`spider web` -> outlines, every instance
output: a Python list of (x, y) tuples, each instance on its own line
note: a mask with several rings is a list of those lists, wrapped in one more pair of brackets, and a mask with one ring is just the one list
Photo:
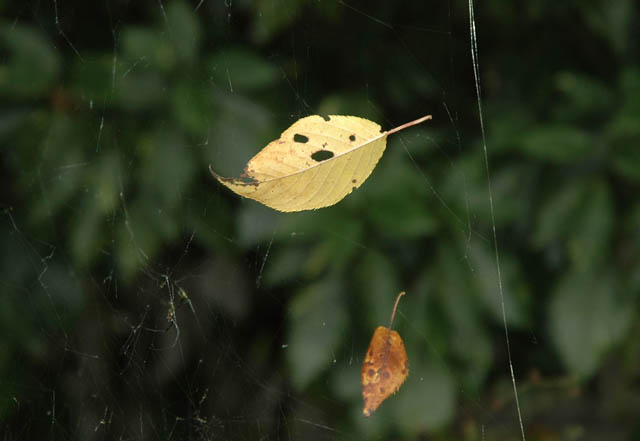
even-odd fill
[[(16, 189), (7, 189), (2, 207), (5, 256), (1, 277), (4, 293), (4, 353), (13, 360), (2, 365), (4, 439), (197, 439), (206, 440), (391, 439), (526, 439), (527, 416), (518, 393), (518, 355), (535, 344), (538, 330), (530, 328), (522, 310), (529, 297), (518, 298), (508, 286), (514, 269), (501, 272), (496, 214), (501, 204), (494, 196), (484, 122), (473, 2), (467, 10), (449, 1), (426, 16), (420, 6), (407, 13), (339, 0), (318, 6), (296, 1), (268, 2), (120, 2), (75, 6), (56, 1), (18, 7), (7, 32), (26, 32), (55, 55), (46, 105), (31, 104), (21, 115), (49, 112), (33, 135), (22, 131), (20, 140), (34, 147), (25, 152), (7, 152), (4, 162), (18, 176)], [(395, 137), (367, 184), (335, 207), (311, 213), (280, 214), (230, 194), (206, 175), (209, 162), (225, 176), (236, 175), (250, 157), (292, 122), (308, 114), (351, 113), (377, 121), (387, 129), (432, 112), (434, 126), (412, 129)], [(395, 324), (406, 343), (411, 367), (408, 383), (369, 419), (362, 417), (359, 372), (370, 335), (387, 317), (398, 291), (406, 290)], [(396, 81), (383, 84), (376, 75), (351, 62), (348, 71), (338, 62), (375, 58), (380, 71), (397, 73)], [(336, 54), (369, 37), (371, 53)], [(320, 74), (327, 63), (336, 63), (335, 74)], [(342, 34), (351, 23), (364, 34)], [(481, 134), (468, 128), (480, 121)], [(512, 325), (521, 333), (510, 339)], [(479, 115), (467, 107), (476, 102)]]

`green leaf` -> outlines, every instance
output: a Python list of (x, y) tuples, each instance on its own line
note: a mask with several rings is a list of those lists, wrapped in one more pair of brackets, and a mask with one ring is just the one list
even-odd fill
[(121, 76), (116, 73), (114, 78), (114, 56), (105, 54), (76, 61), (73, 67), (71, 85), (76, 93), (87, 101), (94, 100), (94, 106), (110, 105), (110, 100), (105, 99), (112, 93), (112, 88), (115, 87), (115, 81)]
[(271, 250), (269, 256), (268, 261), (265, 265), (263, 281), (265, 285), (272, 286), (302, 279), (304, 275), (300, 273), (299, 262), (304, 262), (307, 256), (306, 250), (302, 247), (298, 247), (293, 244), (286, 246)]
[(126, 216), (119, 225), (116, 238), (116, 254), (115, 259), (120, 275), (124, 281), (128, 282), (136, 275), (139, 269), (151, 259), (153, 259), (160, 248), (164, 229), (164, 235), (168, 236), (172, 231), (177, 236), (177, 230), (162, 224), (166, 222), (173, 222), (173, 219), (167, 220), (167, 216), (162, 217), (158, 210), (157, 205), (154, 201), (138, 198), (127, 202)]
[(416, 438), (421, 432), (437, 430), (450, 422), (455, 414), (456, 400), (455, 384), (447, 370), (439, 365), (410, 360), (410, 373), (404, 385), (393, 398), (380, 407), (384, 411), (385, 405), (389, 407), (393, 416), (393, 420), (403, 432), (410, 434), (409, 438)]
[(634, 4), (637, 8), (637, 3), (633, 0), (618, 0), (614, 2), (591, 2), (585, 4), (578, 9), (584, 16), (585, 21), (591, 26), (591, 28), (606, 38), (617, 53), (622, 54), (626, 52), (633, 40), (632, 33), (635, 27)]
[[(526, 221), (523, 217), (533, 209), (532, 204), (536, 187), (536, 169), (530, 164), (509, 164), (491, 172), (491, 181), (494, 204), (494, 211), (496, 227), (502, 226), (517, 227), (524, 229)], [(471, 210), (471, 215), (482, 216), (486, 219), (491, 219), (488, 201), (488, 194), (484, 192), (484, 201), (478, 199), (475, 210)], [(483, 168), (482, 181), (473, 183), (468, 182), (468, 187), (472, 185), (487, 187), (486, 173)]]
[(281, 31), (292, 24), (302, 7), (304, 2), (300, 0), (258, 0), (253, 9), (256, 15), (253, 24), (254, 25), (253, 32), (254, 39), (259, 43), (263, 43), (267, 42), (273, 38)]
[[(444, 185), (442, 190), (442, 195), (447, 204), (456, 214), (458, 218), (451, 216), (449, 223), (454, 231), (463, 231), (468, 235), (467, 216), (471, 217), (472, 228), (478, 231), (490, 231), (491, 225), (490, 221), (491, 217), (490, 208), (488, 201), (487, 178), (482, 155), (478, 150), (457, 160), (455, 166), (451, 167), (444, 178)], [(495, 222), (497, 228), (506, 225), (511, 228), (515, 227), (524, 228), (523, 213), (531, 212), (536, 173), (536, 168), (531, 164), (511, 164), (491, 171), (491, 180), (493, 193)]]
[(536, 158), (555, 163), (568, 163), (572, 161), (583, 159), (593, 152), (594, 145), (589, 135), (584, 131), (578, 128), (564, 125), (547, 125), (533, 128), (522, 134), (521, 147), (523, 151)]
[(640, 228), (637, 227), (640, 225), (640, 203), (636, 201), (635, 205), (626, 209), (626, 215), (623, 222), (623, 242), (625, 246), (629, 246), (629, 250), (631, 253), (631, 259), (637, 259), (640, 264)]
[(624, 272), (624, 289), (635, 293), (638, 302), (640, 299), (640, 228), (637, 227), (640, 225), (640, 204), (636, 203), (634, 207), (629, 208), (622, 223), (622, 228), (615, 233), (619, 236), (619, 245), (616, 250), (616, 254), (620, 256), (619, 260)]
[(171, 90), (171, 106), (177, 123), (196, 139), (206, 140), (208, 135), (209, 123), (213, 118), (213, 113), (210, 103), (208, 102), (209, 94), (203, 92), (203, 86), (189, 81), (182, 81), (174, 86)]
[(237, 240), (239, 245), (245, 249), (249, 249), (263, 243), (269, 243), (276, 235), (279, 228), (279, 213), (260, 204), (250, 202), (243, 205), (238, 211), (236, 224), (237, 228)]
[(146, 71), (130, 71), (127, 75), (122, 77), (116, 84), (115, 95), (115, 99), (125, 110), (136, 111), (141, 111), (145, 110), (152, 111), (162, 107), (162, 102), (168, 98), (168, 93), (165, 81), (157, 72)]
[(45, 324), (53, 329), (57, 329), (61, 325), (65, 328), (72, 325), (79, 314), (83, 311), (87, 298), (76, 275), (68, 270), (68, 268), (61, 264), (56, 262), (49, 265), (41, 277), (42, 285), (46, 290), (38, 288), (39, 291), (32, 304), (36, 309), (38, 316), (38, 323), (42, 319)]
[[(50, 221), (52, 215), (57, 215), (64, 211), (72, 198), (84, 184), (86, 159), (82, 150), (86, 146), (84, 136), (84, 128), (79, 125), (77, 120), (64, 115), (53, 114), (46, 122), (50, 125), (38, 143), (33, 144), (34, 150), (31, 145), (21, 150), (22, 160), (43, 165), (43, 172), (40, 178), (46, 191), (46, 197), (36, 198), (30, 209), (30, 217), (36, 224)], [(19, 179), (33, 179), (33, 174), (20, 174)]]
[(575, 218), (570, 220), (572, 226), (569, 233), (568, 242), (569, 255), (575, 267), (580, 270), (595, 270), (605, 264), (610, 258), (609, 249), (614, 226), (614, 211), (611, 193), (607, 184), (600, 181), (589, 185), (586, 195)]
[(555, 80), (556, 87), (563, 95), (564, 100), (557, 103), (552, 107), (552, 111), (558, 120), (564, 120), (577, 121), (586, 118), (592, 118), (601, 120), (603, 115), (610, 113), (611, 107), (613, 103), (613, 97), (609, 87), (605, 84), (601, 83), (598, 79), (578, 73), (565, 71), (555, 74)]
[(189, 194), (191, 184), (195, 177), (195, 165), (193, 157), (181, 135), (177, 132), (170, 129), (156, 131), (153, 136), (138, 143), (137, 149), (142, 165), (137, 177), (137, 181), (140, 187), (135, 197), (130, 199), (125, 195), (126, 207), (125, 218), (119, 229), (117, 239), (117, 262), (125, 280), (130, 279), (135, 275), (142, 264), (153, 258), (163, 244), (176, 239), (180, 234), (183, 194)]
[(14, 108), (0, 112), (0, 141), (5, 142), (5, 140), (9, 139), (11, 135), (27, 121), (29, 116), (29, 111), (26, 109)]
[(147, 198), (160, 202), (158, 207), (160, 211), (176, 207), (180, 202), (184, 194), (188, 194), (189, 188), (195, 177), (196, 169), (196, 164), (191, 150), (181, 134), (177, 131), (169, 129), (158, 129), (153, 135), (152, 143), (145, 145), (146, 149), (142, 150), (143, 160), (138, 180)]
[(36, 97), (42, 95), (53, 83), (57, 78), (60, 72), (60, 60), (53, 48), (38, 31), (32, 28), (18, 24), (10, 24), (3, 21), (0, 25), (0, 52), (6, 52), (10, 54), (7, 61), (6, 58), (0, 66), (0, 96), (25, 97)]
[(118, 76), (123, 79), (137, 70), (149, 68), (155, 70), (169, 71), (177, 64), (177, 55), (174, 48), (167, 43), (167, 39), (158, 31), (140, 27), (127, 27), (122, 32), (120, 39), (122, 43), (122, 51), (123, 59), (118, 67)]
[(105, 241), (105, 235), (102, 234), (104, 226), (98, 212), (87, 207), (83, 207), (81, 214), (74, 219), (70, 244), (73, 257), (76, 264), (79, 268), (89, 268), (96, 258), (101, 248)]
[(522, 133), (527, 130), (532, 126), (532, 118), (530, 115), (530, 108), (526, 107), (518, 100), (508, 101), (488, 102), (489, 109), (487, 113), (493, 115), (492, 118), (488, 118), (486, 122), (488, 128), (487, 133), (489, 137), (488, 142), (492, 154), (501, 153), (507, 153), (519, 147), (522, 137)]
[(233, 211), (226, 201), (219, 198), (204, 197), (201, 193), (195, 200), (193, 204), (189, 204), (186, 208), (185, 213), (185, 221), (184, 230), (189, 231), (196, 232), (195, 239), (196, 243), (206, 249), (213, 250), (222, 254), (233, 255), (232, 249), (237, 249), (237, 245), (234, 242), (232, 229), (236, 219), (232, 217), (220, 216), (219, 213), (229, 212)]
[(437, 287), (436, 291), (437, 301), (448, 326), (447, 331), (447, 354), (452, 359), (461, 361), (464, 381), (466, 386), (475, 389), (481, 386), (489, 370), (493, 357), (493, 351), (487, 329), (482, 322), (482, 310), (471, 286), (470, 280), (473, 273), (469, 263), (465, 261), (463, 253), (456, 255), (452, 250), (456, 248), (445, 244), (440, 247), (437, 256), (437, 267), (431, 268), (433, 284)]
[(119, 199), (120, 185), (122, 185), (122, 168), (118, 157), (114, 152), (110, 152), (100, 158), (97, 169), (91, 169), (89, 177), (90, 181), (89, 186), (92, 190), (91, 196), (95, 211), (102, 216), (106, 216), (113, 213), (119, 203)]
[(200, 23), (193, 11), (185, 2), (177, 1), (168, 4), (166, 11), (167, 27), (169, 33), (169, 37), (175, 48), (177, 57), (180, 61), (185, 62), (190, 64), (196, 61), (200, 46), (201, 34)]
[[(354, 203), (359, 203), (361, 210), (366, 210), (367, 217), (371, 220), (380, 234), (394, 239), (423, 237), (432, 234), (437, 230), (438, 224), (437, 220), (433, 215), (428, 203), (429, 189), (425, 181), (406, 160), (404, 156), (390, 155), (389, 159), (376, 174), (375, 178), (365, 183), (367, 191), (362, 194), (354, 195)], [(395, 148), (401, 146), (393, 146), (388, 149), (393, 152)]]
[(571, 180), (564, 185), (559, 186), (560, 190), (545, 201), (539, 211), (539, 216), (533, 236), (534, 246), (540, 249), (550, 249), (559, 245), (565, 247), (569, 257), (577, 268), (583, 269), (590, 268), (596, 268), (601, 265), (608, 256), (608, 248), (613, 228), (614, 219), (613, 202), (608, 185), (600, 180), (595, 182)]
[(581, 202), (587, 189), (584, 181), (571, 180), (567, 182), (557, 185), (557, 191), (553, 192), (542, 204), (538, 210), (538, 215), (532, 239), (534, 247), (541, 249), (549, 246), (566, 236), (571, 228), (571, 224), (577, 213), (580, 207)]
[[(626, 140), (618, 139), (615, 146), (615, 151), (612, 160), (612, 168), (619, 176), (636, 182), (640, 182), (640, 128), (637, 135)], [(637, 120), (632, 122), (628, 121), (629, 124), (633, 124), (638, 129)]]
[[(406, 109), (421, 105), (419, 97), (432, 96), (437, 93), (441, 88), (441, 84), (431, 75), (425, 75), (423, 70), (418, 67), (415, 62), (408, 57), (398, 56), (388, 57), (384, 65), (393, 72), (402, 72), (402, 81), (398, 81), (390, 75), (382, 85), (381, 95), (385, 96), (401, 109)], [(370, 51), (366, 51), (358, 57), (365, 62), (373, 65), (376, 55)]]
[(335, 359), (335, 353), (344, 336), (347, 324), (347, 317), (343, 299), (345, 294), (337, 280), (328, 280), (308, 287), (294, 298), (290, 307), (290, 320), (287, 356), (291, 372), (291, 377), (294, 384), (298, 389), (303, 389), (324, 370), (331, 366)]
[(279, 78), (279, 73), (275, 66), (253, 52), (239, 48), (232, 48), (217, 52), (208, 62), (208, 71), (214, 84), (226, 90), (242, 93), (248, 93), (272, 87)]
[(607, 139), (612, 146), (611, 163), (614, 171), (624, 178), (640, 182), (640, 126), (637, 121), (640, 113), (640, 71), (635, 69), (628, 69), (621, 75), (620, 82), (621, 94), (625, 100), (607, 128)]
[[(270, 114), (267, 108), (252, 100), (239, 94), (216, 91), (211, 94), (210, 100), (214, 105), (215, 118), (211, 123), (208, 141), (205, 151), (205, 158), (223, 175), (239, 175), (246, 164), (248, 158), (256, 154), (260, 147), (271, 140), (277, 137), (276, 131)], [(238, 121), (243, 121), (244, 125), (239, 125)]]
[[(496, 324), (503, 323), (502, 308), (497, 275), (495, 256), (492, 249), (481, 245), (476, 241), (471, 241), (469, 245), (468, 254), (470, 263), (474, 271), (473, 281), (485, 306), (491, 313)], [(517, 261), (510, 255), (506, 253), (501, 253), (501, 270), (505, 312), (508, 326), (521, 327), (526, 326), (529, 322), (529, 307), (530, 293)]]
[(359, 417), (362, 418), (361, 408), (362, 398), (362, 391), (360, 381), (360, 377), (361, 365), (355, 362), (356, 358), (354, 353), (354, 362), (338, 364), (332, 374), (329, 380), (329, 385), (333, 394), (340, 399), (344, 401), (357, 402), (360, 409)]
[(630, 302), (630, 297), (619, 289), (618, 276), (612, 273), (572, 272), (561, 280), (553, 293), (553, 299), (549, 305), (550, 329), (551, 335), (561, 357), (568, 368), (581, 378), (588, 378), (598, 369), (606, 352), (622, 338), (629, 328), (634, 312), (633, 306)]
[[(24, 246), (24, 236), (18, 233), (11, 222), (5, 222), (0, 225), (0, 247), (4, 250), (12, 250), (11, 254), (6, 252), (0, 254), (0, 278), (5, 282), (4, 295), (0, 297), (0, 339), (4, 338), (11, 339), (15, 338), (10, 331), (15, 323), (16, 329), (22, 326), (23, 318), (19, 315), (15, 315), (11, 312), (16, 302), (28, 309), (29, 305), (21, 296), (17, 295), (24, 281), (34, 277), (34, 272), (41, 271), (40, 267), (34, 267), (35, 255), (39, 250)], [(6, 212), (10, 214), (11, 210)]]
[(621, 114), (633, 115), (637, 115), (640, 110), (640, 70), (636, 67), (629, 67), (622, 72), (619, 79), (619, 83), (622, 97), (624, 101), (620, 110)]
[(396, 269), (394, 267), (389, 259), (385, 256), (372, 250), (368, 250), (360, 254), (355, 271), (355, 275), (360, 296), (360, 302), (364, 305), (363, 310), (365, 314), (365, 322), (368, 329), (374, 329), (379, 325), (387, 325), (388, 316), (393, 307), (396, 295), (401, 291)]
[(89, 166), (85, 173), (88, 182), (86, 186), (89, 190), (84, 194), (84, 202), (79, 210), (78, 215), (74, 217), (70, 234), (72, 255), (79, 267), (89, 267), (97, 257), (105, 241), (105, 235), (101, 234), (107, 216), (113, 213), (119, 201), (119, 179), (121, 171), (119, 162), (115, 154), (109, 154), (105, 157), (101, 157), (99, 161)]
[(363, 250), (363, 228), (362, 224), (352, 217), (345, 216), (343, 211), (334, 211), (332, 216), (328, 210), (325, 214), (327, 221), (324, 225), (322, 232), (323, 239), (312, 251), (306, 264), (306, 271), (311, 275), (317, 275), (327, 268), (331, 268), (335, 271), (348, 272), (348, 266), (353, 258)]

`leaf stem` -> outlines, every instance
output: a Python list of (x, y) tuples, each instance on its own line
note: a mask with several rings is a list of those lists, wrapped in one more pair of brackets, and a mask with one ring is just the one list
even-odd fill
[(412, 126), (419, 124), (425, 121), (430, 120), (432, 119), (432, 115), (427, 115), (425, 116), (410, 122), (408, 122), (390, 130), (386, 132), (387, 136), (405, 129)]
[(399, 293), (395, 301), (395, 302), (391, 316), (389, 326), (389, 330), (391, 330), (395, 316), (397, 307), (399, 302), (400, 298), (405, 295), (405, 292), (403, 291)]

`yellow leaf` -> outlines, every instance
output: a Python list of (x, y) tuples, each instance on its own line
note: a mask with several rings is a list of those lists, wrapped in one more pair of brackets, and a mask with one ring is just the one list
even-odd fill
[(279, 211), (289, 212), (316, 209), (333, 205), (357, 188), (368, 178), (384, 152), (388, 135), (430, 119), (429, 115), (382, 133), (379, 125), (369, 120), (353, 116), (331, 115), (325, 119), (317, 114), (300, 119), (281, 134), (280, 138), (270, 143), (247, 163), (243, 174), (238, 178), (224, 178), (215, 173), (210, 166), (211, 172), (218, 181), (239, 195), (253, 199)]

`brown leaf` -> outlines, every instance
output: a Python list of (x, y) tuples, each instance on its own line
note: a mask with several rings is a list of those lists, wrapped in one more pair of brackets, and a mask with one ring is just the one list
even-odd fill
[[(391, 323), (389, 328), (382, 326), (377, 327), (374, 333), (362, 366), (361, 375), (362, 392), (364, 403), (363, 415), (368, 417), (376, 410), (383, 401), (398, 390), (408, 376), (409, 364), (403, 341), (399, 334), (391, 329)], [(399, 298), (405, 293), (398, 294), (392, 315), (391, 322), (392, 323)]]

